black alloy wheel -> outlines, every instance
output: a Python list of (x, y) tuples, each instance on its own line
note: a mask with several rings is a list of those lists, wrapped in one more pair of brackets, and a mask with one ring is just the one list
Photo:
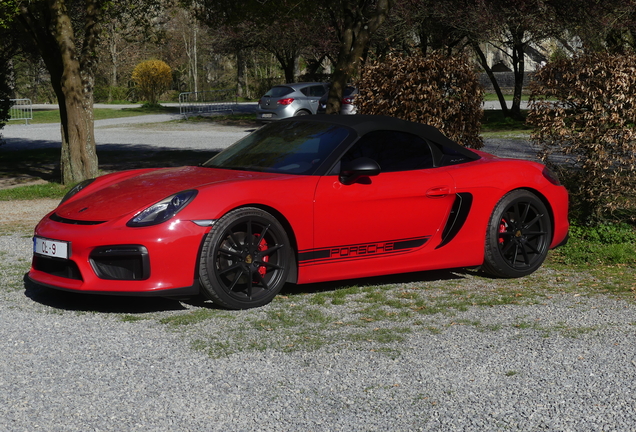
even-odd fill
[(552, 238), (552, 226), (549, 213), (543, 202), (534, 194), (526, 190), (515, 190), (502, 197), (491, 216), (486, 237), (484, 268), (486, 272), (498, 277), (511, 278), (524, 276), (530, 274), (538, 269), (546, 258)]
[(242, 208), (231, 211), (218, 220), (204, 242), (201, 255), (199, 271), (203, 294), (218, 305), (231, 309), (244, 309), (262, 306), (270, 302), (285, 284), (289, 272), (291, 250), (287, 234), (277, 219), (270, 214), (258, 208)]

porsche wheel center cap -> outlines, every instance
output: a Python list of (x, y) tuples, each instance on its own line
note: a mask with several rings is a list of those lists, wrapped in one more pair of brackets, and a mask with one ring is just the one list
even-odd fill
[(251, 255), (247, 255), (245, 259), (245, 261), (247, 264), (251, 264), (253, 261), (253, 259)]

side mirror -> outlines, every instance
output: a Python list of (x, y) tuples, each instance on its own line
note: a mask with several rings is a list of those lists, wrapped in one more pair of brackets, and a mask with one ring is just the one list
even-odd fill
[(339, 177), (340, 182), (345, 185), (349, 185), (355, 183), (362, 177), (377, 176), (381, 171), (379, 164), (370, 158), (362, 157), (346, 163), (342, 165)]

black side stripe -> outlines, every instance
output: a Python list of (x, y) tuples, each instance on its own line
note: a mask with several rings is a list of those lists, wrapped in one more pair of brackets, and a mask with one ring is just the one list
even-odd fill
[(364, 259), (393, 254), (407, 252), (423, 246), (430, 238), (430, 235), (425, 237), (421, 237), (360, 244), (336, 246), (311, 250), (300, 251), (298, 255), (299, 264), (304, 265), (338, 261), (343, 260)]

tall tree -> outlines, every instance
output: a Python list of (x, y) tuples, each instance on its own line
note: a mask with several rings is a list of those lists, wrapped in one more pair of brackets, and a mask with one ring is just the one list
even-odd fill
[[(555, 10), (548, 0), (448, 0), (441, 2), (430, 0), (400, 0), (411, 4), (411, 9), (419, 4), (420, 13), (414, 15), (421, 20), (417, 27), (423, 52), (430, 46), (435, 49), (444, 48), (448, 49), (465, 44), (469, 45), (475, 53), (478, 61), (491, 80), (500, 102), (502, 110), (506, 116), (521, 118), (520, 106), (526, 68), (525, 63), (528, 49), (532, 44), (540, 42), (551, 36), (559, 36), (563, 29), (556, 25)], [(508, 108), (496, 77), (493, 72), (484, 49), (489, 44), (496, 50), (509, 57), (515, 78), (512, 108)]]
[(344, 90), (348, 81), (357, 71), (361, 61), (369, 45), (371, 36), (386, 20), (394, 0), (325, 0), (322, 5), (325, 9), (326, 14), (330, 17), (331, 23), (336, 30), (339, 43), (338, 55), (333, 74), (327, 104), (327, 114), (339, 113)]
[(198, 19), (208, 26), (214, 34), (216, 42), (216, 48), (219, 52), (236, 55), (237, 85), (237, 94), (242, 97), (246, 92), (246, 77), (247, 51), (258, 45), (260, 27), (259, 22), (261, 18), (260, 12), (268, 0), (244, 0), (240, 1), (232, 0), (181, 0), (184, 5), (193, 9)]
[(52, 86), (58, 100), (61, 123), (62, 148), (60, 165), (63, 184), (72, 184), (98, 175), (98, 163), (95, 145), (93, 107), (94, 70), (97, 63), (97, 47), (101, 34), (101, 25), (121, 9), (137, 11), (139, 18), (150, 18), (160, 0), (126, 0), (116, 3), (104, 0), (9, 0), (16, 6), (10, 10), (0, 10), (5, 15), (0, 20), (11, 21), (16, 31), (20, 31), (24, 38), (36, 46), (50, 74)]
[(573, 46), (566, 41), (562, 41), (565, 49), (572, 52), (582, 51), (589, 52), (606, 52), (620, 54), (628, 49), (636, 50), (636, 0), (548, 0), (557, 12), (554, 18), (561, 26), (567, 30), (567, 34), (572, 38), (577, 37), (580, 42), (580, 46)]
[(321, 37), (322, 32), (319, 8), (314, 1), (306, 0), (245, 0), (241, 1), (229, 0), (181, 0), (187, 5), (194, 3), (194, 7), (200, 20), (212, 29), (216, 29), (217, 40), (227, 47), (224, 51), (233, 51), (237, 57), (238, 80), (239, 91), (244, 84), (243, 74), (245, 54), (248, 50), (257, 47), (273, 54), (280, 64), (287, 82), (294, 82), (298, 77), (298, 61), (305, 50), (313, 44), (313, 40)]
[[(93, 86), (93, 68), (95, 64), (95, 48), (98, 37), (98, 26), (104, 12), (104, 6), (96, 2), (88, 2), (83, 9), (69, 8), (78, 5), (60, 0), (21, 2), (16, 20), (24, 32), (38, 48), (51, 77), (51, 83), (58, 100), (61, 123), (62, 148), (60, 165), (63, 184), (70, 184), (98, 175), (98, 164), (95, 146), (92, 90)], [(72, 13), (76, 11), (79, 13), (82, 31), (73, 25)], [(84, 33), (79, 39), (75, 35)]]
[[(12, 42), (13, 37), (10, 30), (0, 24), (0, 131), (5, 126), (5, 122), (8, 120), (11, 103), (12, 92), (9, 84), (11, 80), (12, 68), (11, 60), (14, 54), (15, 46)], [(3, 144), (2, 134), (0, 132), (0, 145)]]

